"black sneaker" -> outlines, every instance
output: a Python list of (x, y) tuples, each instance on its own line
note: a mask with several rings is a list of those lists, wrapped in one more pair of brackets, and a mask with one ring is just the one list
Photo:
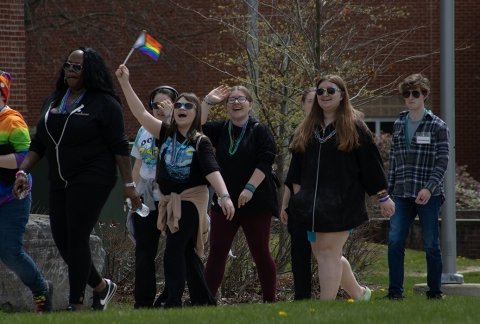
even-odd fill
[(168, 293), (166, 289), (164, 289), (162, 293), (158, 296), (153, 305), (153, 307), (158, 308), (164, 308), (165, 303), (168, 297)]
[(106, 310), (109, 302), (111, 300), (117, 289), (117, 285), (115, 283), (108, 279), (104, 279), (106, 283), (106, 287), (102, 292), (98, 293), (94, 291), (93, 292), (93, 298), (92, 309), (95, 310)]
[(432, 300), (440, 300), (445, 299), (445, 295), (441, 294), (443, 293), (431, 294), (427, 292), (427, 299)]
[(41, 293), (34, 295), (33, 297), (35, 305), (35, 311), (36, 313), (40, 313), (51, 312), (52, 310), (53, 287), (52, 283), (48, 281), (47, 282), (47, 290)]
[(385, 299), (394, 300), (403, 300), (404, 298), (405, 297), (401, 294), (395, 293), (387, 293), (389, 294), (384, 297)]

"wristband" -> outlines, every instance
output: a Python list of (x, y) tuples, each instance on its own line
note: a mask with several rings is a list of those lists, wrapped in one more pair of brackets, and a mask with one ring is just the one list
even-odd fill
[(255, 192), (256, 188), (253, 184), (249, 183), (247, 183), (244, 188), (244, 189), (249, 191), (253, 194)]
[(15, 175), (15, 179), (16, 178), (20, 175), (24, 175), (23, 176), (28, 179), (28, 174), (23, 170), (18, 170)]
[(128, 182), (130, 183), (126, 183), (125, 182), (124, 187), (128, 188), (131, 187), (136, 188), (136, 183), (134, 182)]
[(390, 197), (387, 193), (387, 195), (378, 199), (379, 204), (380, 203), (383, 203), (387, 201), (389, 201), (387, 200), (391, 198)]
[(203, 100), (206, 104), (210, 106), (213, 106), (216, 105), (208, 100), (208, 95), (206, 95)]

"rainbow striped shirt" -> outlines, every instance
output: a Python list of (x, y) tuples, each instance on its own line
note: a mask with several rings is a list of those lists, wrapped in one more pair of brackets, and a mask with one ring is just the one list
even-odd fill
[[(21, 164), (27, 153), (30, 145), (30, 137), (28, 127), (25, 122), (22, 115), (17, 111), (5, 106), (0, 112), (0, 155), (4, 155), (14, 153), (18, 167)], [(12, 192), (13, 184), (9, 181), (4, 178), (11, 178), (11, 175), (15, 170), (0, 167), (0, 172), (2, 176), (0, 179), (0, 206), (14, 199)]]

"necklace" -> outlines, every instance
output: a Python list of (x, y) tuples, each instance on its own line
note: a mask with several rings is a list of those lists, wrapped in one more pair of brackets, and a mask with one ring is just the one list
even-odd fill
[(68, 102), (69, 97), (70, 99), (71, 92), (70, 88), (68, 88), (60, 103), (59, 112), (61, 114), (66, 114), (69, 112), (68, 109), (70, 107), (76, 107), (83, 97), (85, 93), (85, 91), (81, 91), (83, 92), (75, 98), (69, 105)]
[(242, 130), (239, 137), (235, 140), (233, 139), (232, 124), (231, 120), (229, 120), (228, 125), (228, 130), (230, 142), (229, 145), (229, 155), (232, 156), (235, 154), (239, 146), (239, 145), (243, 138), (245, 134), (248, 121), (242, 126)]
[(176, 134), (175, 132), (172, 142), (172, 153), (170, 160), (170, 165), (175, 165), (177, 161), (177, 157), (179, 152), (186, 149), (187, 145), (185, 144), (188, 142), (188, 138), (185, 139), (180, 145), (180, 147), (176, 148), (177, 138)]
[(317, 141), (319, 141), (320, 144), (322, 144), (326, 142), (336, 134), (336, 130), (334, 130), (326, 136), (325, 135), (325, 129), (323, 129), (323, 137), (321, 136), (319, 131), (317, 130), (314, 131), (314, 135)]

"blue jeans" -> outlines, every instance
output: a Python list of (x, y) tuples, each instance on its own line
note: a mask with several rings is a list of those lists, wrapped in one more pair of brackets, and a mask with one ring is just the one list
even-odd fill
[(388, 247), (389, 281), (389, 294), (403, 294), (405, 243), (407, 237), (411, 226), (418, 213), (420, 222), (424, 249), (426, 253), (427, 269), (427, 284), (429, 288), (427, 295), (437, 295), (441, 293), (442, 262), (439, 237), (439, 223), (438, 219), (439, 215), (440, 207), (443, 201), (441, 196), (432, 196), (426, 205), (422, 205), (416, 204), (414, 198), (394, 198), (396, 209), (395, 213), (390, 220), (389, 240)]
[(31, 290), (34, 295), (44, 292), (48, 288), (45, 280), (34, 262), (28, 254), (23, 250), (23, 240), (26, 226), (29, 217), (31, 202), (31, 195), (29, 195), (21, 200), (15, 199), (6, 203), (0, 207), (0, 258), (3, 263), (18, 276), (23, 283)]

